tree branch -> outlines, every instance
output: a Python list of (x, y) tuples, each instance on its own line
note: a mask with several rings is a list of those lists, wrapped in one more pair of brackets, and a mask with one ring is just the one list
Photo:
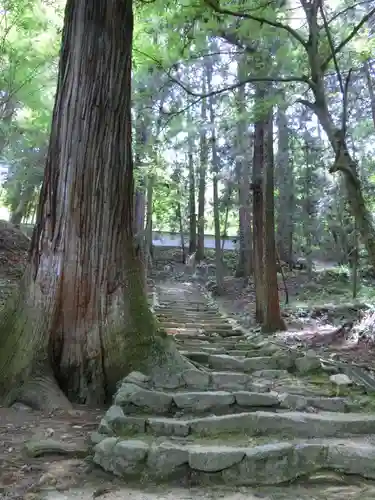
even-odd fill
[(335, 51), (334, 43), (332, 38), (331, 33), (323, 7), (322, 0), (319, 0), (319, 8), (322, 18), (324, 27), (331, 52), (332, 60), (333, 60), (336, 73), (342, 95), (344, 96), (344, 88), (343, 81), (338, 62)]
[(218, 35), (219, 36), (232, 45), (233, 45), (239, 48), (242, 48), (244, 52), (249, 54), (253, 54), (257, 52), (257, 48), (254, 46), (252, 46), (245, 41), (240, 39), (235, 33), (227, 33), (223, 30), (219, 30), (217, 33)]
[(343, 94), (343, 101), (342, 122), (342, 130), (345, 138), (346, 135), (347, 129), (348, 102), (348, 97), (349, 87), (352, 70), (353, 69), (350, 69), (346, 77), (344, 89)]
[(234, 90), (248, 83), (265, 82), (280, 82), (287, 83), (296, 82), (308, 84), (312, 89), (314, 84), (306, 77), (293, 76), (287, 77), (250, 77), (244, 80), (225, 87), (217, 90), (213, 90), (205, 94), (201, 94), (194, 91), (186, 86), (185, 84), (173, 77), (169, 73), (169, 78), (175, 83), (179, 86), (189, 95), (193, 97), (207, 98), (221, 94), (230, 91)]
[(359, 31), (363, 26), (375, 13), (375, 7), (371, 11), (363, 17), (353, 29), (351, 33), (335, 48), (333, 53), (322, 63), (321, 68), (322, 72), (325, 72), (329, 64), (336, 55), (356, 36)]
[(242, 18), (252, 20), (261, 24), (265, 24), (286, 31), (306, 49), (307, 47), (307, 41), (295, 30), (289, 26), (284, 24), (277, 21), (273, 21), (262, 17), (244, 12), (236, 11), (229, 9), (219, 7), (219, 0), (204, 0), (205, 3), (215, 12), (219, 14)]
[(189, 95), (201, 99), (210, 97), (230, 91), (234, 90), (248, 83), (263, 82), (273, 82), (290, 83), (294, 82), (307, 84), (312, 90), (315, 84), (306, 76), (273, 77), (250, 77), (244, 80), (223, 88), (204, 94), (197, 93), (191, 89), (181, 81), (171, 75), (171, 72), (178, 67), (182, 63), (178, 62), (174, 63), (169, 70), (163, 68), (162, 62), (151, 56), (138, 50), (136, 51), (146, 56), (156, 64), (157, 68), (165, 73), (171, 81), (175, 83), (185, 91)]
[(297, 99), (295, 102), (303, 105), (310, 109), (315, 113), (317, 108), (316, 104), (308, 100), (304, 99)]
[(359, 6), (369, 4), (371, 0), (363, 0), (365, 1), (356, 2), (356, 3), (352, 5), (347, 7), (333, 15), (327, 22), (330, 24), (340, 17), (353, 10)]

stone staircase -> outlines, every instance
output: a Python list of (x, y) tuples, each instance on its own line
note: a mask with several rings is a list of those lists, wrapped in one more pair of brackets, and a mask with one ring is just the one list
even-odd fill
[(124, 379), (97, 432), (93, 433), (94, 462), (117, 476), (150, 478), (160, 480), (185, 479), (190, 484), (225, 483), (244, 486), (277, 485), (303, 478), (310, 479), (322, 474), (355, 475), (375, 480), (375, 413), (371, 413), (371, 401), (362, 399), (357, 391), (340, 396), (321, 366), (319, 358), (312, 352), (303, 353), (281, 347), (266, 340), (252, 339), (219, 312), (204, 294), (191, 284), (164, 283), (158, 285), (153, 307), (160, 321), (175, 340), (181, 352), (194, 363), (192, 367), (175, 376), (162, 386), (139, 372), (133, 372)]

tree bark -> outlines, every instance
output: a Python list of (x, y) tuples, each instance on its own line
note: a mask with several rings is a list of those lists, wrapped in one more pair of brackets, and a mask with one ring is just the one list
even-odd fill
[[(246, 125), (246, 118), (243, 113), (246, 108), (246, 90), (244, 85), (238, 88), (236, 99), (237, 108), (236, 167), (235, 165), (238, 187), (239, 217), (239, 254), (236, 272), (236, 276), (247, 279), (251, 277), (253, 273), (252, 229), (250, 176), (251, 172), (250, 161), (245, 159), (250, 156), (251, 147), (249, 134)], [(241, 54), (238, 66), (237, 77), (238, 81), (243, 81), (248, 75), (246, 60), (245, 56)]]
[(19, 227), (21, 223), (27, 212), (30, 203), (32, 199), (34, 194), (35, 188), (34, 186), (29, 186), (20, 193), (19, 202), (15, 210), (11, 213), (10, 218), (10, 222), (17, 227)]
[[(198, 199), (198, 215), (197, 228), (198, 234), (197, 243), (196, 262), (199, 262), (204, 259), (205, 253), (205, 244), (204, 240), (205, 226), (205, 206), (206, 184), (206, 177), (208, 158), (208, 150), (207, 135), (205, 125), (207, 118), (207, 108), (206, 99), (202, 99), (201, 106), (201, 120), (202, 122), (200, 130), (200, 153), (199, 176)], [(206, 86), (205, 75), (203, 75), (202, 86), (202, 94), (206, 94)]]
[(28, 266), (18, 294), (7, 304), (0, 323), (0, 394), (8, 404), (16, 400), (46, 408), (68, 406), (68, 400), (97, 405), (108, 401), (120, 379), (132, 370), (165, 376), (172, 371), (179, 371), (188, 363), (168, 341), (165, 334), (159, 337), (157, 324), (151, 313), (143, 290), (139, 262), (135, 257), (132, 222), (133, 180), (130, 98), (133, 17), (131, 0), (67, 0), (58, 81), (49, 149)]
[(287, 119), (284, 109), (279, 104), (276, 119), (278, 131), (278, 149), (276, 162), (277, 164), (277, 184), (279, 195), (278, 199), (277, 222), (277, 246), (279, 254), (281, 260), (291, 265), (293, 260), (293, 241), (294, 221), (293, 219), (295, 208), (293, 170), (293, 166), (289, 158), (289, 133)]
[(286, 330), (286, 326), (281, 316), (278, 288), (275, 236), (274, 203), (274, 164), (273, 141), (273, 113), (271, 108), (265, 121), (265, 132), (264, 136), (265, 142), (265, 168), (264, 177), (265, 181), (264, 192), (264, 229), (263, 233), (264, 237), (264, 314), (262, 326), (262, 331), (270, 333), (280, 330)]
[[(346, 139), (347, 116), (345, 116), (340, 128), (336, 126), (328, 106), (324, 77), (325, 68), (321, 65), (320, 42), (320, 27), (318, 21), (318, 3), (312, 4), (303, 1), (302, 5), (305, 11), (309, 27), (309, 43), (307, 47), (308, 62), (311, 70), (312, 91), (314, 96), (314, 102), (303, 100), (299, 101), (314, 111), (329, 140), (335, 155), (335, 161), (330, 173), (339, 172), (343, 175), (347, 197), (351, 213), (355, 219), (359, 233), (368, 253), (370, 263), (375, 267), (375, 225), (370, 211), (367, 207), (363, 194), (361, 182), (357, 170), (357, 164), (351, 155), (347, 146)], [(348, 111), (343, 108), (343, 112)]]
[[(216, 278), (216, 293), (219, 295), (223, 293), (224, 279), (224, 274), (221, 244), (220, 218), (219, 205), (219, 192), (218, 188), (219, 166), (219, 158), (217, 148), (215, 123), (214, 100), (213, 96), (210, 96), (208, 105), (210, 118), (211, 132), (212, 167), (213, 177), (213, 202), (214, 222), (215, 244), (215, 256)], [(207, 88), (208, 92), (212, 92), (212, 65), (207, 72)]]
[[(255, 320), (262, 325), (264, 317), (264, 273), (263, 250), (264, 205), (263, 191), (264, 187), (264, 144), (265, 124), (264, 119), (258, 117), (254, 124), (254, 142), (252, 179), (253, 183), (253, 243), (254, 265), (254, 278), (256, 298)], [(265, 98), (265, 91), (257, 85), (256, 90), (256, 101), (258, 105), (262, 105)]]
[(368, 92), (369, 94), (371, 105), (371, 111), (373, 123), (373, 124), (375, 128), (375, 96), (373, 87), (373, 83), (371, 73), (371, 64), (368, 60), (364, 62), (363, 68), (366, 79)]
[(197, 246), (197, 228), (195, 194), (195, 175), (193, 153), (193, 141), (191, 136), (191, 132), (189, 132), (188, 143), (188, 160), (189, 182), (189, 255), (193, 254), (196, 250)]

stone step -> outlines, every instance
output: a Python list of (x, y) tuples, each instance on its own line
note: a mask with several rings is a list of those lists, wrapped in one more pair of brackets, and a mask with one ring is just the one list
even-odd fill
[[(319, 438), (357, 436), (375, 434), (375, 415), (356, 413), (338, 413), (332, 412), (310, 413), (298, 411), (284, 411), (272, 412), (258, 411), (190, 418), (175, 418), (155, 416), (126, 416), (118, 415), (114, 429), (117, 436), (128, 436), (137, 433), (159, 436), (196, 437), (206, 437), (210, 438), (231, 435), (240, 435), (252, 437), (267, 436), (280, 436), (298, 438)], [(102, 422), (98, 431), (103, 434), (107, 431), (106, 422)]]
[[(211, 335), (216, 334), (218, 342), (220, 338), (229, 338), (233, 337), (240, 338), (246, 338), (241, 330), (220, 330), (216, 329), (211, 332), (206, 329), (203, 330), (207, 333), (210, 333)], [(197, 338), (197, 332), (200, 332), (204, 329), (198, 328), (186, 328), (182, 327), (176, 328), (168, 328), (167, 326), (166, 330), (169, 330), (170, 333), (184, 335), (183, 339), (184, 338), (189, 338), (189, 336), (193, 339)], [(203, 340), (207, 340), (211, 337), (208, 335), (203, 336), (202, 334), (199, 338)], [(213, 339), (212, 342), (216, 342)]]
[(210, 368), (221, 371), (241, 371), (249, 373), (261, 370), (289, 370), (295, 367), (295, 360), (288, 354), (283, 354), (271, 356), (264, 356), (247, 358), (243, 356), (234, 356), (226, 354), (215, 354), (209, 355), (205, 353), (201, 353), (203, 358), (205, 354), (207, 357), (207, 363)]
[[(209, 310), (205, 311), (190, 311), (186, 307), (180, 311), (179, 314), (182, 317), (191, 318), (195, 319), (201, 317), (210, 319), (221, 318), (222, 320), (222, 316), (216, 311)], [(156, 307), (155, 309), (157, 313), (166, 318), (176, 316), (176, 308), (172, 307), (171, 308), (167, 307)]]
[(161, 308), (169, 308), (170, 310), (193, 311), (199, 310), (202, 311), (214, 311), (214, 308), (210, 307), (205, 300), (199, 301), (193, 301), (187, 298), (182, 299), (177, 301), (170, 300), (166, 300), (162, 295), (159, 295), (159, 304)]
[(346, 412), (350, 406), (346, 399), (337, 397), (333, 398), (321, 396), (307, 396), (294, 394), (271, 392), (232, 391), (181, 391), (173, 392), (151, 391), (140, 389), (135, 389), (129, 386), (127, 391), (123, 390), (117, 394), (113, 405), (107, 411), (100, 425), (100, 432), (111, 435), (120, 429), (122, 433), (127, 433), (126, 429), (132, 428), (135, 422), (133, 416), (144, 417), (142, 422), (139, 418), (136, 422), (144, 427), (149, 415), (158, 415), (175, 417), (194, 418), (208, 413), (218, 415), (242, 413), (249, 410), (254, 411), (266, 408), (272, 411), (277, 410), (296, 410), (300, 411), (316, 409), (334, 412)]
[(144, 439), (121, 439), (123, 438), (92, 436), (97, 443), (94, 448), (94, 462), (105, 470), (121, 477), (151, 478), (160, 480), (185, 479), (188, 484), (215, 482), (232, 486), (249, 486), (276, 485), (293, 481), (301, 477), (307, 478), (317, 472), (330, 470), (352, 475), (356, 475), (369, 479), (375, 479), (375, 446), (373, 442), (362, 440), (328, 439), (321, 441), (317, 440), (297, 441), (284, 441), (252, 446), (243, 439), (243, 444), (223, 444), (195, 441), (191, 442), (166, 440), (155, 442)]
[[(232, 325), (227, 324), (223, 321), (208, 322), (206, 321), (186, 322), (176, 319), (172, 320), (162, 320), (164, 326), (172, 328), (176, 327), (193, 328), (198, 328), (203, 329), (207, 331), (225, 330), (232, 331), (233, 329)], [(158, 319), (161, 320), (161, 318)]]
[(159, 321), (174, 338), (178, 349), (189, 359), (201, 364), (202, 370), (189, 369), (165, 379), (149, 378), (135, 371), (125, 378), (115, 396), (114, 403), (105, 414), (93, 439), (96, 444), (94, 461), (106, 470), (121, 476), (143, 476), (157, 479), (180, 478), (205, 483), (212, 481), (231, 485), (263, 485), (284, 483), (305, 476), (331, 470), (375, 479), (375, 414), (349, 412), (354, 409), (363, 411), (356, 400), (330, 396), (332, 389), (327, 375), (327, 385), (314, 385), (306, 375), (322, 368), (317, 354), (311, 352), (304, 355), (295, 351), (284, 349), (266, 339), (256, 340), (219, 313), (198, 290), (191, 286), (177, 285), (156, 285), (155, 294), (159, 303), (154, 305)]

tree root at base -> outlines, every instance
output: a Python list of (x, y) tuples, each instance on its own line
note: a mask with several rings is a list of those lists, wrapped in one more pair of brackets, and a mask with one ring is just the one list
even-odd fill
[(162, 385), (164, 380), (166, 382), (180, 376), (183, 371), (188, 370), (204, 371), (198, 366), (197, 366), (179, 352), (175, 344), (169, 342), (167, 343), (163, 343), (164, 347), (163, 354), (159, 357), (157, 356), (149, 360), (147, 374), (150, 378), (152, 380)]
[(58, 410), (63, 410), (67, 411), (72, 409), (73, 407), (52, 376), (41, 377), (41, 376), (33, 378), (19, 387), (12, 390), (5, 399), (5, 404), (9, 406), (17, 402), (24, 404), (35, 410), (43, 411), (49, 413)]
[(30, 457), (35, 458), (46, 455), (61, 455), (66, 456), (70, 458), (86, 458), (89, 454), (89, 447), (73, 443), (67, 443), (51, 439), (33, 439), (25, 443), (25, 448), (26, 454)]

